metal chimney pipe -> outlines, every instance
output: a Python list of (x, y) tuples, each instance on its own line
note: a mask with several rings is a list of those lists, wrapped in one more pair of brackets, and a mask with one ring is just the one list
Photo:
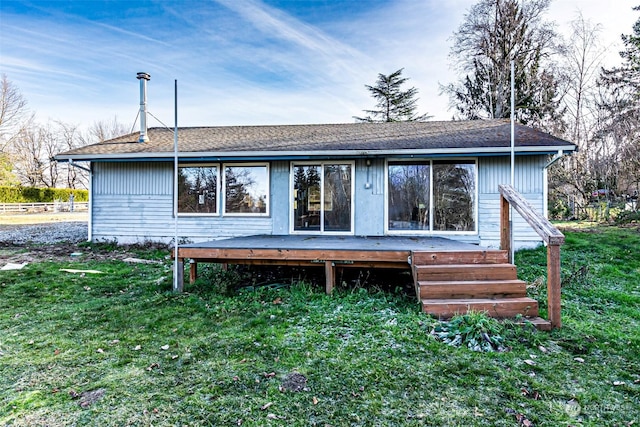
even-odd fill
[(147, 114), (146, 105), (147, 101), (146, 96), (146, 83), (150, 78), (150, 74), (143, 72), (137, 72), (137, 79), (140, 80), (140, 131), (139, 142), (148, 142), (149, 138), (147, 132)]

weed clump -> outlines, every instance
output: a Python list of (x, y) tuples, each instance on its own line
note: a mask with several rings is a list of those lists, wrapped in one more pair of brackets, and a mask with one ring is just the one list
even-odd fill
[(482, 352), (505, 351), (502, 325), (496, 320), (487, 316), (485, 312), (471, 312), (454, 316), (451, 320), (440, 323), (434, 327), (432, 333), (438, 340), (455, 347), (466, 347), (473, 351)]

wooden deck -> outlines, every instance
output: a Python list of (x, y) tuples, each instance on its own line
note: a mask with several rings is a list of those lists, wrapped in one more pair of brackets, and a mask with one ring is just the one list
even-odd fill
[[(202, 263), (311, 266), (325, 267), (326, 292), (331, 293), (335, 285), (336, 269), (353, 267), (360, 268), (395, 268), (412, 270), (417, 297), (426, 313), (443, 318), (471, 310), (485, 311), (496, 317), (513, 317), (519, 314), (528, 318), (536, 318), (538, 314), (538, 305), (536, 301), (526, 297), (525, 283), (516, 279), (516, 267), (508, 262), (508, 252), (484, 248), (476, 245), (438, 237), (392, 236), (324, 236), (296, 235), (258, 235), (182, 245), (178, 249), (179, 268), (183, 272), (185, 259), (189, 259), (191, 283), (197, 278), (197, 264)], [(183, 275), (179, 276), (179, 292), (183, 287)]]
[(259, 235), (187, 244), (179, 247), (179, 260), (190, 258), (190, 281), (194, 281), (197, 274), (197, 262), (232, 264), (287, 265), (300, 266), (324, 266), (327, 274), (326, 289), (329, 294), (334, 287), (335, 269), (348, 267), (365, 268), (392, 268), (409, 269), (411, 265), (411, 253), (416, 251), (451, 252), (477, 251), (479, 246), (438, 237), (372, 236), (320, 236), (298, 235)]

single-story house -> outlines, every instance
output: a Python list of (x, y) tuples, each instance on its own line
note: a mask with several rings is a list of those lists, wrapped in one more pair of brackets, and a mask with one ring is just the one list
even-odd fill
[[(500, 209), (498, 185), (509, 183), (511, 178), (511, 125), (507, 120), (372, 123), (203, 127), (178, 128), (177, 216), (179, 239), (193, 242), (252, 235), (438, 236), (492, 248), (500, 245)], [(171, 241), (174, 237), (174, 129), (152, 128), (58, 154), (57, 161), (88, 162), (90, 175), (89, 239), (94, 241), (115, 240), (121, 243), (152, 241)], [(526, 126), (515, 125), (515, 188), (540, 212), (547, 212), (547, 167), (552, 159), (575, 151), (574, 144)], [(518, 248), (537, 246), (542, 240), (520, 216), (513, 216), (514, 246)]]

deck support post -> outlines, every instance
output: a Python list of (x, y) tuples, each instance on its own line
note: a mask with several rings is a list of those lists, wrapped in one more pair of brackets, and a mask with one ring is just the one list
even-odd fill
[(172, 290), (174, 290), (174, 292), (179, 292), (179, 293), (183, 292), (184, 286), (184, 258), (177, 258), (177, 281), (173, 282), (176, 283), (176, 288)]
[(548, 273), (547, 282), (548, 304), (548, 315), (552, 328), (561, 328), (561, 283), (560, 260), (560, 245), (554, 244), (549, 244), (547, 248), (547, 257)]
[(189, 265), (189, 282), (192, 284), (196, 281), (197, 277), (197, 263), (195, 260), (191, 259)]
[(335, 266), (333, 262), (331, 261), (325, 261), (325, 265), (326, 287), (326, 292), (329, 296), (332, 292), (334, 287), (335, 281)]
[(510, 263), (513, 263), (511, 245), (512, 245), (511, 238), (511, 227), (509, 215), (510, 205), (507, 199), (501, 194), (500, 197), (500, 246), (501, 250), (507, 251)]

